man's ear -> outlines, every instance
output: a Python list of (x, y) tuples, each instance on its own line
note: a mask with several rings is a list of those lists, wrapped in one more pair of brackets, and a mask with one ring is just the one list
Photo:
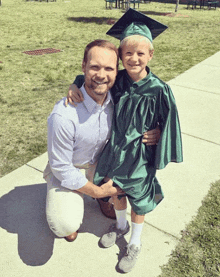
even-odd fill
[(82, 63), (82, 69), (83, 73), (85, 73), (85, 69), (86, 65), (84, 61)]

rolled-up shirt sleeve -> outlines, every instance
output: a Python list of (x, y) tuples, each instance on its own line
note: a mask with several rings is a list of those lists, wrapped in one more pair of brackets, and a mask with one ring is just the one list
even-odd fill
[(50, 115), (47, 122), (48, 126), (48, 154), (50, 167), (53, 174), (61, 183), (61, 187), (62, 186), (71, 190), (75, 190), (79, 189), (85, 185), (88, 181), (87, 179), (78, 168), (74, 167), (72, 161), (74, 152), (73, 152), (75, 137), (75, 129), (74, 122), (58, 114), (55, 113)]

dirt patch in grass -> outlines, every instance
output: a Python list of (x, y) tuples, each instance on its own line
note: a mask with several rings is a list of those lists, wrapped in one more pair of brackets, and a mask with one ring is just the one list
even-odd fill
[(180, 14), (174, 13), (165, 13), (160, 15), (162, 16), (175, 17), (190, 17), (187, 15)]

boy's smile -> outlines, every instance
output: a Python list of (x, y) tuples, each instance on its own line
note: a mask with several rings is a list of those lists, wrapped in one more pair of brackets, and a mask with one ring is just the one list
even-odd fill
[(148, 63), (152, 58), (153, 56), (153, 52), (154, 51), (150, 50), (150, 46), (148, 42), (143, 39), (139, 41), (135, 40), (135, 41), (131, 39), (130, 41), (129, 38), (122, 47), (122, 62), (124, 67), (127, 71), (127, 72), (132, 79), (132, 80), (137, 82), (144, 78), (147, 74), (146, 67)]

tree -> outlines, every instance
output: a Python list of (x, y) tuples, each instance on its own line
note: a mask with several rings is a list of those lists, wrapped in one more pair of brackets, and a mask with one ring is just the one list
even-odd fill
[(179, 0), (176, 0), (176, 5), (175, 12), (177, 12), (179, 4)]
[(130, 0), (129, 0), (127, 1), (126, 2), (126, 12), (130, 7)]

